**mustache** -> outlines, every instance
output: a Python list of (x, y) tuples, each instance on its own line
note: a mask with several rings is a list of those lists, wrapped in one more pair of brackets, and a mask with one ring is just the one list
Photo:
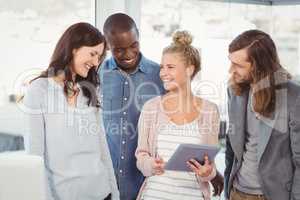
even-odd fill
[(231, 74), (229, 78), (228, 83), (230, 85), (238, 84), (239, 83), (235, 80), (234, 76), (237, 76), (241, 78), (241, 79), (240, 83), (245, 84), (249, 84), (253, 83), (253, 79), (250, 73), (249, 76), (246, 78), (243, 77), (237, 74)]

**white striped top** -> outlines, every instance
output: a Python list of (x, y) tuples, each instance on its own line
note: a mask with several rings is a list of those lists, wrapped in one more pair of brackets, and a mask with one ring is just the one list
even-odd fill
[[(147, 200), (190, 200), (202, 200), (203, 198), (202, 192), (200, 190), (195, 174), (191, 172), (165, 171), (164, 174), (152, 176), (148, 178), (145, 187), (142, 192), (142, 198), (140, 199)], [(157, 144), (157, 154), (161, 157), (166, 163), (175, 151), (178, 146), (183, 143), (200, 144), (199, 129), (197, 119), (196, 119), (191, 122), (183, 125), (178, 125), (167, 119), (167, 123), (161, 126), (158, 131)]]

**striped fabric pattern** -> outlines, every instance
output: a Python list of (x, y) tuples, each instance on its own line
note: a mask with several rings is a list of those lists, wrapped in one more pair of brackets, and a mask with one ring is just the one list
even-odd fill
[[(147, 179), (146, 185), (142, 193), (142, 199), (146, 200), (202, 200), (203, 198), (202, 191), (201, 193), (195, 174), (192, 172), (165, 171), (166, 172), (162, 175), (157, 176), (152, 176)], [(167, 123), (160, 127), (158, 134), (157, 152), (160, 157), (162, 157), (166, 163), (175, 151), (178, 146), (183, 143), (200, 144), (199, 129), (197, 119), (195, 120), (189, 123), (182, 125), (178, 125), (174, 123), (169, 120)]]

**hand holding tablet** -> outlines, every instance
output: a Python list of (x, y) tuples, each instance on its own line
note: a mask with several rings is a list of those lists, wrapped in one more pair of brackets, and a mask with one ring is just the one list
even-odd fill
[[(194, 159), (190, 159), (190, 160), (186, 162), (188, 167), (198, 176), (203, 177), (207, 177), (212, 173), (213, 167), (211, 163), (208, 159), (208, 156), (204, 156), (204, 163), (202, 162), (199, 163), (198, 161)], [(199, 164), (202, 163), (204, 164)]]
[[(193, 171), (187, 166), (187, 162), (193, 159), (198, 163), (202, 165), (203, 164), (205, 164), (205, 161), (204, 157), (207, 156), (207, 160), (206, 162), (210, 162), (213, 161), (217, 153), (219, 152), (220, 148), (217, 146), (207, 145), (187, 144), (181, 144), (176, 150), (172, 156), (166, 164), (165, 169), (165, 170), (184, 171)], [(191, 162), (195, 164), (197, 163), (195, 162)]]
[(164, 167), (165, 163), (162, 158), (161, 158), (157, 156), (153, 161), (153, 167), (152, 165), (153, 171), (153, 173), (156, 175), (160, 175), (164, 173)]

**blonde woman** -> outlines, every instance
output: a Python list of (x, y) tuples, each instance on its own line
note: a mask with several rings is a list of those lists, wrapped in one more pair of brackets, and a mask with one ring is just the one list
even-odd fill
[(216, 168), (213, 161), (205, 157), (205, 163), (202, 165), (195, 160), (191, 158), (187, 165), (193, 172), (182, 172), (168, 171), (164, 170), (165, 164), (179, 145), (185, 143), (218, 145), (219, 121), (219, 113), (216, 105), (202, 98), (194, 96), (191, 89), (191, 81), (200, 69), (200, 58), (198, 50), (191, 45), (192, 41), (191, 35), (185, 31), (177, 31), (173, 37), (173, 43), (164, 49), (161, 62), (160, 77), (164, 83), (164, 87), (167, 92), (165, 95), (154, 98), (149, 101), (144, 105), (139, 121), (139, 135), (138, 146), (136, 152), (137, 166), (142, 173), (147, 177), (142, 187), (138, 198), (146, 200), (155, 199), (188, 199), (192, 200), (199, 199), (209, 200), (211, 195), (210, 192), (209, 183), (216, 175)]

